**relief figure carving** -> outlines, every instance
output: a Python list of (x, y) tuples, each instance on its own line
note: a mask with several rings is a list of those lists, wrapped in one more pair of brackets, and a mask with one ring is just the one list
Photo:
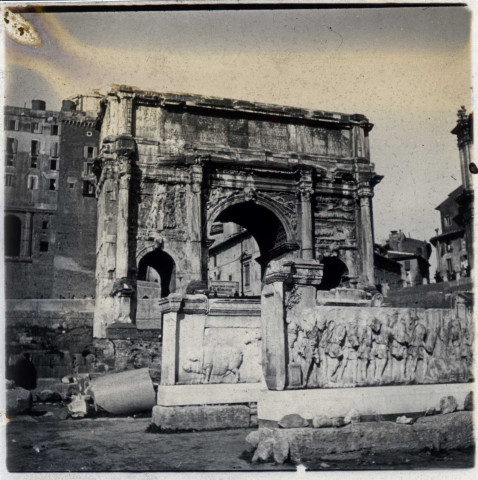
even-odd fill
[(240, 375), (239, 370), (242, 364), (243, 358), (243, 352), (238, 348), (230, 345), (222, 344), (207, 344), (204, 349), (203, 359), (195, 357), (189, 358), (186, 363), (182, 366), (183, 370), (188, 373), (202, 374), (201, 383), (211, 383), (211, 376), (219, 376), (223, 378), (227, 375), (234, 374), (235, 376), (234, 383), (240, 382)]

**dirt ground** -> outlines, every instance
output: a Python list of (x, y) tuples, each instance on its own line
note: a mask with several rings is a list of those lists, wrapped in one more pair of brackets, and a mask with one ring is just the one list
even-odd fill
[[(245, 438), (252, 429), (240, 429), (204, 432), (170, 433), (149, 433), (150, 418), (111, 418), (59, 419), (55, 414), (48, 416), (19, 416), (10, 421), (7, 428), (7, 467), (10, 472), (66, 472), (125, 471), (131, 472), (228, 470), (233, 471), (268, 470), (296, 470), (294, 465), (250, 464), (250, 456)], [(358, 460), (326, 461), (306, 466), (312, 470), (422, 469), (427, 468), (469, 468), (473, 466), (474, 452), (470, 450), (433, 454), (429, 452), (421, 452), (411, 455), (393, 453), (389, 455), (371, 456)]]

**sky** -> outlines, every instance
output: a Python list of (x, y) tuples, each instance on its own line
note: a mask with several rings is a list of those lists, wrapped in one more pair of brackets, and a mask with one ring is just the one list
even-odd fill
[(42, 42), (31, 47), (6, 38), (6, 80), (5, 101), (6, 105), (28, 106), (32, 98), (46, 99), (48, 109), (59, 109), (63, 98), (96, 90), (105, 93), (111, 84), (118, 83), (161, 92), (179, 92), (231, 98), (366, 115), (375, 126), (370, 135), (371, 158), (383, 180), (375, 189), (374, 206), (375, 240), (383, 243), (391, 230), (401, 230), (415, 238), (429, 240), (439, 226), (439, 214), (435, 209), (461, 182), (456, 137), (450, 133), (456, 122), (456, 113), (462, 104), (471, 109), (470, 11), (465, 7), (422, 7), (401, 8), (260, 10), (246, 11), (178, 11), (30, 13), (23, 16), (35, 27)]

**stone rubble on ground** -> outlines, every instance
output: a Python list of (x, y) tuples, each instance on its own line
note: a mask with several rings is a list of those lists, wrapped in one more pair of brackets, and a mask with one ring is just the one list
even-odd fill
[(290, 414), (283, 417), (282, 417), (280, 421), (278, 423), (279, 427), (284, 428), (303, 428), (308, 426), (309, 422), (301, 416), (297, 414)]
[(470, 391), (467, 395), (464, 402), (464, 410), (467, 411), (472, 411), (473, 409), (473, 391)]
[(430, 416), (439, 414), (440, 413), (434, 406), (430, 407), (426, 410), (424, 415), (426, 416)]
[(282, 464), (288, 460), (290, 448), (289, 442), (285, 437), (278, 435), (280, 436), (275, 436), (273, 444), (273, 450), (272, 448), (273, 457), (274, 461), (279, 464)]
[(344, 423), (346, 424), (355, 423), (359, 423), (361, 420), (360, 413), (354, 408), (353, 408), (345, 415), (344, 419)]
[(414, 419), (410, 417), (402, 416), (400, 416), (396, 418), (396, 423), (399, 424), (410, 425), (414, 423)]
[(254, 430), (248, 434), (245, 440), (252, 448), (256, 448), (259, 442), (260, 436), (259, 430)]
[(457, 410), (457, 402), (454, 396), (445, 396), (447, 397), (442, 397), (440, 401), (440, 405), (439, 409), (441, 414), (445, 414), (452, 413)]
[[(404, 424), (389, 421), (375, 422), (363, 422), (341, 429), (292, 428), (260, 429), (258, 434), (250, 439), (259, 437), (259, 442), (253, 457), (253, 462), (288, 461), (295, 464), (303, 464), (305, 459), (311, 462), (339, 459), (346, 455), (350, 458), (362, 459), (364, 455), (377, 454), (385, 454), (391, 450), (405, 453), (421, 451), (425, 449), (436, 452), (445, 450), (466, 449), (474, 445), (473, 421), (472, 413), (464, 411), (445, 415), (421, 417), (415, 422), (407, 425), (409, 417), (401, 416), (407, 420)], [(285, 456), (289, 445), (288, 457)]]
[(312, 419), (312, 424), (313, 428), (325, 428), (332, 427), (333, 423), (331, 418), (325, 415), (318, 415)]
[(68, 410), (72, 418), (84, 418), (88, 412), (87, 403), (83, 395), (79, 394), (72, 397), (71, 403), (68, 404)]
[(337, 417), (332, 419), (332, 426), (337, 428), (345, 426), (344, 418), (342, 417)]
[(6, 412), (8, 416), (13, 416), (21, 414), (30, 410), (32, 406), (32, 396), (31, 392), (27, 390), (20, 387), (15, 387), (6, 391), (7, 397)]
[(45, 402), (60, 402), (62, 399), (62, 395), (56, 391), (54, 391), (49, 389), (45, 389), (38, 393), (36, 395), (36, 401)]
[(273, 449), (273, 444), (274, 442), (272, 438), (267, 438), (260, 441), (252, 459), (252, 463), (265, 462), (269, 461), (272, 455)]

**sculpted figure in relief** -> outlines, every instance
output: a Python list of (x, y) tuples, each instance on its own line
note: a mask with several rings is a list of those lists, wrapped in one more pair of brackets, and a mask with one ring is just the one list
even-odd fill
[(358, 325), (357, 327), (358, 333), (358, 366), (357, 380), (361, 383), (366, 383), (369, 379), (369, 367), (372, 361), (372, 354), (373, 338), (372, 329), (369, 323), (367, 312), (364, 310), (359, 312), (357, 321)]
[(373, 361), (373, 381), (377, 384), (381, 382), (384, 373), (388, 363), (389, 357), (389, 334), (388, 327), (381, 322), (376, 318), (374, 318), (371, 326), (373, 337), (373, 344), (371, 353)]
[[(416, 381), (423, 381), (428, 370), (429, 357), (432, 355), (434, 346), (431, 341), (432, 339), (428, 332), (427, 328), (420, 322), (417, 322), (413, 331), (407, 353), (405, 374), (408, 382)], [(419, 361), (421, 366), (420, 371), (423, 373), (419, 374)]]
[(211, 375), (219, 376), (223, 379), (227, 374), (235, 374), (234, 383), (240, 382), (240, 374), (239, 370), (242, 364), (243, 354), (239, 348), (228, 345), (212, 345), (210, 344), (205, 346), (204, 352), (203, 361), (196, 357), (190, 358), (182, 368), (188, 373), (194, 373), (202, 375), (201, 383), (211, 383)]
[(410, 340), (408, 332), (409, 328), (409, 320), (407, 311), (400, 311), (395, 314), (394, 326), (393, 324), (390, 337), (391, 341), (391, 347), (390, 351), (391, 355), (392, 379), (394, 381), (405, 381), (405, 370), (408, 347)]
[(347, 331), (343, 325), (338, 325), (332, 320), (330, 320), (327, 325), (327, 329), (324, 335), (325, 357), (325, 363), (324, 367), (326, 374), (326, 378), (335, 383), (337, 380), (337, 375), (344, 359), (344, 343)]
[(344, 380), (344, 374), (346, 370), (350, 373), (350, 380), (354, 385), (357, 380), (358, 352), (359, 344), (359, 338), (357, 325), (348, 325), (346, 329), (346, 333), (343, 348), (343, 358), (337, 371), (337, 380)]

